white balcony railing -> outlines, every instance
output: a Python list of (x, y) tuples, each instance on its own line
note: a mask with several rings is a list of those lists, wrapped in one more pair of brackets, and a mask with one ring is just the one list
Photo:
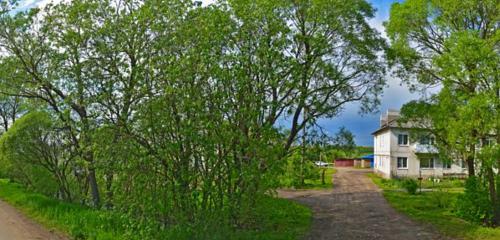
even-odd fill
[(415, 153), (428, 154), (436, 154), (439, 152), (437, 148), (437, 147), (434, 146), (429, 144), (423, 144), (417, 143), (412, 145), (413, 150)]

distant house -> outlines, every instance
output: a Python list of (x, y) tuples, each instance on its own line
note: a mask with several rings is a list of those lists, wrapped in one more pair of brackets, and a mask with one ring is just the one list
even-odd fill
[(458, 165), (455, 160), (453, 163), (446, 163), (441, 161), (438, 157), (438, 151), (434, 145), (434, 139), (431, 135), (414, 142), (410, 139), (409, 128), (411, 126), (405, 125), (401, 126), (396, 122), (400, 115), (398, 111), (390, 110), (380, 118), (380, 128), (371, 134), (374, 136), (374, 172), (386, 178), (401, 177), (410, 177), (415, 178), (420, 176), (425, 177), (442, 177), (448, 175), (461, 176), (467, 174), (466, 166), (461, 160)]

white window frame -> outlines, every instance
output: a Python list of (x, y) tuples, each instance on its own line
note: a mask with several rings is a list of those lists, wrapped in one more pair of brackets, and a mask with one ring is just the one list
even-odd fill
[[(406, 157), (397, 157), (397, 169), (408, 169), (408, 158)], [(401, 160), (405, 160), (405, 164), (403, 164), (407, 166), (404, 167), (400, 167), (399, 165), (399, 161)]]
[[(398, 145), (401, 146), (409, 146), (409, 135), (407, 134), (398, 134)], [(401, 143), (400, 140), (400, 136), (401, 138)], [(406, 139), (406, 144), (405, 142)]]
[(435, 141), (435, 138), (432, 136), (424, 136), (420, 138), (419, 143), (423, 145), (432, 145), (430, 146), (434, 145)]
[[(435, 169), (436, 165), (436, 161), (434, 157), (429, 157), (431, 158), (420, 158), (419, 161), (419, 168), (422, 169)], [(432, 160), (432, 167), (422, 167), (422, 160), (425, 160), (423, 159), (428, 160)]]

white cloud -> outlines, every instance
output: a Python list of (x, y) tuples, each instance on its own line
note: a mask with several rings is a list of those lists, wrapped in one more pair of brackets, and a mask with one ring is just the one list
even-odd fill
[(19, 4), (18, 9), (22, 9), (20, 10), (36, 7), (43, 7), (50, 3), (54, 3), (55, 4), (60, 2), (63, 0), (21, 0)]

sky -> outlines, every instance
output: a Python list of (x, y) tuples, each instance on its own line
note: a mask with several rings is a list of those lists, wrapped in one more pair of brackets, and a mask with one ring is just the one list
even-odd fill
[[(411, 93), (408, 89), (406, 85), (401, 85), (400, 80), (387, 74), (386, 81), (388, 86), (384, 90), (381, 100), (381, 104), (377, 113), (362, 115), (358, 114), (359, 110), (359, 104), (355, 103), (351, 103), (345, 106), (345, 110), (338, 117), (331, 119), (321, 119), (317, 122), (324, 128), (325, 132), (331, 135), (335, 133), (340, 127), (344, 126), (355, 135), (356, 144), (362, 146), (369, 146), (373, 145), (373, 138), (371, 135), (379, 126), (379, 122), (380, 114), (385, 112), (389, 109), (400, 109), (403, 104), (409, 101), (420, 98), (418, 94)], [(387, 20), (389, 15), (389, 10), (392, 3), (397, 2), (396, 0), (368, 0), (377, 10), (375, 17), (368, 22), (385, 37), (383, 22)], [(54, 0), (21, 0), (19, 8), (24, 9), (43, 5)], [(204, 4), (208, 4), (214, 0), (203, 0)]]

